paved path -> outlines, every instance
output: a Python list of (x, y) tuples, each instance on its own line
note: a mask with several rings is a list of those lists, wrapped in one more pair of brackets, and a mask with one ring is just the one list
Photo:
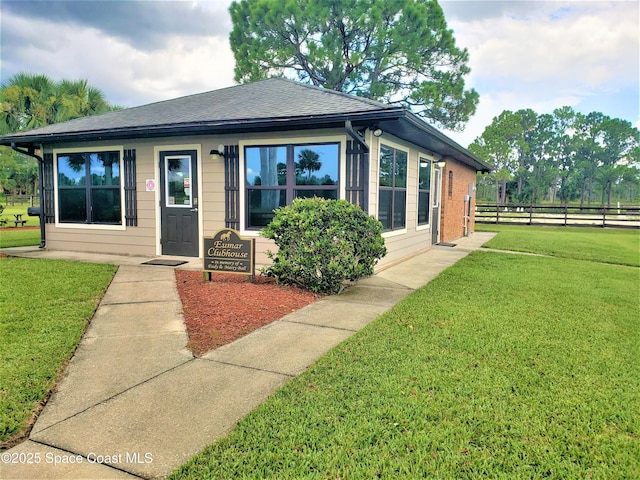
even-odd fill
[[(5, 453), (20, 461), (40, 461), (32, 464), (0, 462), (0, 479), (80, 479), (163, 478), (206, 446), (228, 433), (238, 421), (285, 383), (305, 370), (323, 354), (368, 324), (414, 290), (424, 285), (442, 271), (490, 239), (495, 234), (479, 232), (457, 241), (456, 247), (437, 247), (378, 273), (337, 296), (328, 297), (290, 314), (232, 343), (195, 359), (185, 347), (187, 340), (173, 268), (140, 265), (141, 261), (125, 257), (57, 389), (34, 425), (29, 440)], [(74, 259), (89, 261), (109, 261), (101, 257), (73, 254)], [(55, 256), (55, 252), (31, 252), (30, 256)]]

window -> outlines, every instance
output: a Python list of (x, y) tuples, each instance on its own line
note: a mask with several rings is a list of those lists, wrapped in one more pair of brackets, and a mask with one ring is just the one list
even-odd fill
[(275, 209), (290, 204), (294, 198), (315, 196), (330, 199), (338, 199), (339, 185), (339, 143), (330, 144), (254, 146), (245, 148), (245, 173), (247, 216), (247, 228), (260, 228), (266, 226), (273, 218)]
[(448, 197), (450, 198), (452, 197), (453, 189), (453, 171), (450, 170), (448, 174)]
[(167, 208), (178, 207), (192, 207), (191, 182), (192, 173), (191, 170), (191, 155), (184, 156), (168, 156), (164, 157), (165, 200)]
[(430, 199), (431, 171), (431, 161), (421, 157), (419, 161), (418, 196), (418, 225), (424, 225), (429, 223)]
[(407, 153), (381, 144), (380, 157), (379, 194), (379, 201), (378, 220), (382, 223), (385, 230), (392, 230), (405, 228), (406, 224), (406, 194), (407, 172)]
[(62, 153), (57, 155), (58, 195), (58, 204), (59, 222), (66, 223), (103, 224), (122, 225), (120, 175), (120, 151), (104, 151), (102, 152)]

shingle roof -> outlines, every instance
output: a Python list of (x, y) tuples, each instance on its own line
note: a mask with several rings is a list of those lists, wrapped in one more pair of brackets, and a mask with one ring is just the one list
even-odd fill
[(28, 131), (22, 133), (30, 135), (45, 135), (129, 128), (155, 127), (163, 125), (192, 124), (265, 119), (272, 119), (379, 111), (395, 108), (385, 104), (325, 89), (304, 85), (284, 79), (275, 78), (187, 96), (93, 116), (81, 118)]
[(235, 86), (69, 121), (0, 137), (0, 146), (14, 143), (19, 146), (46, 144), (67, 141), (86, 141), (119, 138), (132, 138), (194, 134), (221, 134), (226, 132), (269, 131), (306, 128), (336, 128), (347, 120), (364, 127), (376, 125), (393, 134), (444, 156), (451, 156), (481, 171), (489, 171), (488, 165), (404, 108), (313, 86), (305, 85), (281, 78), (272, 79)]

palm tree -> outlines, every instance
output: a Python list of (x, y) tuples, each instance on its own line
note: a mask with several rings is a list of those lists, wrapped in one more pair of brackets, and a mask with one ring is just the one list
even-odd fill
[[(68, 81), (55, 82), (45, 75), (24, 73), (20, 73), (13, 76), (0, 87), (0, 134), (17, 132), (85, 116), (101, 113), (120, 108), (107, 103), (101, 91), (88, 85), (87, 80)], [(0, 190), (10, 191), (20, 188), (24, 181), (30, 182), (29, 178), (24, 176), (15, 164), (10, 162), (13, 153), (7, 147), (0, 147)], [(24, 162), (35, 162), (32, 158)]]
[(45, 75), (34, 75), (23, 73), (19, 73), (10, 78), (8, 82), (0, 88), (0, 132), (9, 133), (44, 126), (56, 122), (60, 105), (56, 88), (56, 84)]
[(102, 113), (119, 108), (111, 106), (105, 99), (103, 93), (96, 88), (89, 86), (87, 80), (78, 80), (74, 81), (64, 80), (56, 82), (44, 75), (20, 73), (13, 76), (0, 89), (0, 133), (10, 133), (39, 127), (80, 117)]
[(302, 171), (307, 170), (308, 172), (308, 181), (310, 184), (312, 172), (321, 170), (322, 164), (319, 160), (320, 157), (318, 153), (310, 149), (304, 149), (299, 153), (298, 157), (299, 161), (298, 165)]
[(107, 112), (112, 109), (106, 101), (104, 95), (101, 91), (96, 88), (89, 86), (87, 80), (75, 80), (77, 81), (62, 80), (58, 86), (58, 91), (60, 95), (64, 109), (63, 114), (66, 120)]

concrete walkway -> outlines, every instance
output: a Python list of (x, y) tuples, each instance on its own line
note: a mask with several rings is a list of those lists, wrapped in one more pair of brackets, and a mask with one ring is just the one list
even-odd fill
[(121, 265), (54, 394), (35, 423), (29, 440), (4, 453), (0, 465), (0, 479), (96, 479), (163, 478), (207, 446), (228, 433), (238, 421), (285, 383), (305, 370), (322, 355), (382, 314), (411, 292), (427, 283), (442, 271), (490, 239), (493, 233), (477, 233), (458, 240), (455, 247), (437, 246), (425, 253), (382, 271), (337, 296), (328, 297), (290, 314), (232, 343), (195, 359), (185, 347), (187, 340), (173, 268), (139, 265), (147, 259), (76, 254), (28, 249), (4, 249), (3, 253), (45, 258), (59, 258), (117, 263)]

